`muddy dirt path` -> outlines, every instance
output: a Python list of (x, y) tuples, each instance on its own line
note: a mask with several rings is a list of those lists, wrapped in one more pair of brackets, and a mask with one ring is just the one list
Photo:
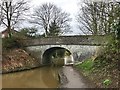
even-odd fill
[(64, 66), (63, 68), (63, 72), (65, 76), (66, 76), (68, 81), (66, 82), (69, 82), (61, 86), (61, 88), (94, 88), (95, 86), (95, 85), (91, 83), (88, 79), (85, 79), (85, 77), (81, 75), (80, 74), (79, 72), (75, 70), (72, 66)]

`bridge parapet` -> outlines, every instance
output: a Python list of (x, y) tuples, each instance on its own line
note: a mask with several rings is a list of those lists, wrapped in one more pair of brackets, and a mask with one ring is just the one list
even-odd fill
[(67, 36), (53, 37), (40, 38), (34, 39), (27, 39), (23, 40), (24, 47), (25, 46), (31, 46), (46, 45), (95, 45), (96, 46), (105, 45), (109, 43), (109, 41), (113, 39), (109, 34), (108, 36), (102, 35), (81, 35), (77, 36)]

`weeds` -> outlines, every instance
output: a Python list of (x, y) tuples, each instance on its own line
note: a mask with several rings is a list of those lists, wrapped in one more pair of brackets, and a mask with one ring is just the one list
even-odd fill
[(111, 80), (107, 79), (106, 78), (103, 82), (103, 83), (105, 86), (105, 87), (109, 86), (112, 82)]

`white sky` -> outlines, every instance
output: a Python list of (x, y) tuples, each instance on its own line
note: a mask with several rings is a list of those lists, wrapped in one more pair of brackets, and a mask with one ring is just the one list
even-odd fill
[(61, 8), (62, 10), (68, 13), (70, 13), (70, 18), (72, 18), (72, 20), (70, 24), (71, 24), (71, 30), (74, 31), (70, 34), (74, 34), (72, 35), (81, 33), (79, 29), (77, 27), (76, 18), (78, 10), (78, 2), (79, 4), (80, 0), (31, 0), (31, 5), (34, 7), (36, 7), (44, 3), (49, 2), (54, 4)]
[[(80, 0), (79, 0), (30, 0), (31, 7), (33, 7), (33, 8), (38, 6), (44, 3), (49, 2), (54, 4), (61, 8), (62, 8), (62, 10), (68, 13), (70, 13), (70, 18), (71, 16), (72, 20), (70, 24), (71, 24), (71, 29), (73, 32), (72, 31), (71, 35), (74, 34), (72, 35), (76, 34), (80, 34), (81, 33), (79, 29), (77, 27), (76, 18), (78, 10), (78, 5), (77, 7), (79, 1), (80, 3)], [(26, 26), (24, 22), (23, 28), (25, 26)], [(1, 32), (1, 28), (0, 26), (0, 30)]]

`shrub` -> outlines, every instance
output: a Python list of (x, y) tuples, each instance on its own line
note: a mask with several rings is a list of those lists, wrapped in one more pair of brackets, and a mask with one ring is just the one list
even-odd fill
[(102, 53), (95, 59), (94, 66), (96, 67), (100, 67), (98, 68), (102, 67), (102, 68), (110, 64), (112, 64), (116, 66), (117, 67), (119, 57), (118, 59), (119, 52), (117, 51), (119, 51), (118, 48), (118, 42), (116, 39), (114, 40), (107, 45), (104, 49), (103, 53)]
[(12, 38), (3, 38), (2, 41), (2, 45), (3, 49), (18, 48), (21, 47), (21, 43), (18, 41), (20, 40), (14, 37), (10, 37)]

